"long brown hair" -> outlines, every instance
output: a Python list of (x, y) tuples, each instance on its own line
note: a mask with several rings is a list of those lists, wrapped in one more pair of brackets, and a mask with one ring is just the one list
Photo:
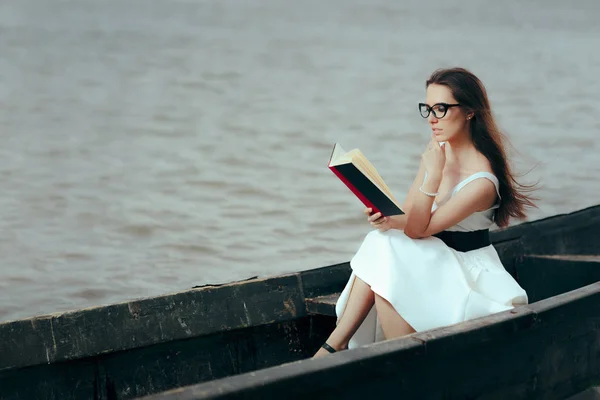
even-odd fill
[(512, 172), (506, 156), (505, 143), (508, 143), (506, 136), (500, 131), (493, 116), (485, 87), (479, 79), (471, 72), (463, 68), (437, 69), (426, 82), (426, 87), (432, 84), (444, 85), (450, 89), (454, 97), (463, 108), (465, 112), (470, 112), (474, 113), (469, 125), (470, 132), (475, 148), (489, 160), (493, 171), (499, 181), (499, 192), (501, 197), (500, 206), (495, 211), (494, 220), (499, 227), (507, 226), (511, 217), (526, 219), (525, 207), (535, 207), (534, 200), (538, 200), (526, 194), (536, 189), (534, 185), (524, 185), (519, 183)]

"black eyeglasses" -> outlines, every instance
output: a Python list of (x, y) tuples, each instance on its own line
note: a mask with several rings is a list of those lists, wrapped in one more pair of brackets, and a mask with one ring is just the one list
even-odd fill
[(446, 114), (449, 108), (459, 106), (461, 105), (459, 104), (437, 103), (430, 107), (424, 103), (419, 103), (419, 107), (420, 113), (423, 118), (428, 118), (431, 111), (437, 119), (443, 118)]

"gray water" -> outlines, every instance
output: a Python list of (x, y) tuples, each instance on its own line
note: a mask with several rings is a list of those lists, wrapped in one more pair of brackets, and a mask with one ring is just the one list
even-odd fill
[(348, 261), (370, 227), (363, 218), (361, 205), (325, 166), (334, 141), (349, 149), (359, 146), (402, 200), (430, 135), (426, 123), (418, 114), (416, 104), (424, 98), (424, 81), (435, 68), (459, 65), (473, 70), (486, 84), (499, 123), (512, 141), (515, 169), (523, 173), (534, 167), (522, 182), (541, 181), (539, 209), (530, 211), (530, 221), (600, 203), (599, 173), (600, 1), (492, 1), (222, 0), (102, 0), (4, 0), (0, 2), (0, 188), (0, 320), (6, 320), (174, 292), (197, 285), (279, 274)]

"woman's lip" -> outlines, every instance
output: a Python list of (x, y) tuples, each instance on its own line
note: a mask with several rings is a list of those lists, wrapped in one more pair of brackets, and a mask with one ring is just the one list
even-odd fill
[(434, 134), (438, 134), (442, 132), (442, 131), (443, 130), (439, 129), (432, 128), (432, 130)]

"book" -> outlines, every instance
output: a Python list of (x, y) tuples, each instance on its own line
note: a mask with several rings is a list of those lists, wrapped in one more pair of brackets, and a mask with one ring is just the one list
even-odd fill
[(388, 187), (380, 175), (372, 164), (363, 154), (358, 148), (347, 152), (336, 142), (333, 148), (328, 165), (329, 169), (347, 186), (366, 207), (371, 208), (373, 213), (381, 212), (383, 216), (399, 215), (404, 214), (399, 203), (393, 195)]

